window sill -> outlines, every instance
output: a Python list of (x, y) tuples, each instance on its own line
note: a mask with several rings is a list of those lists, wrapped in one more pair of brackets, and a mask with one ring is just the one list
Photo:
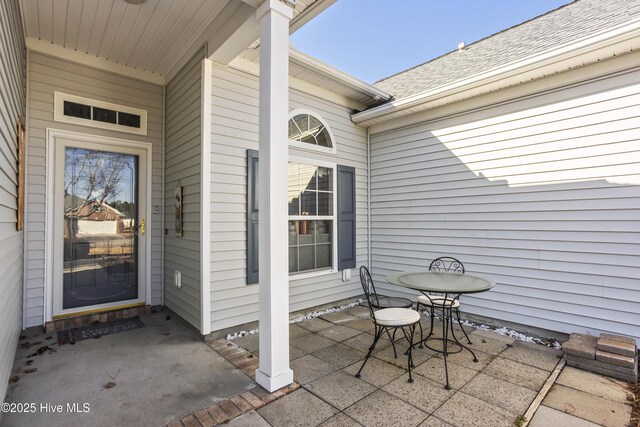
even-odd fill
[(333, 269), (326, 269), (324, 270), (320, 270), (303, 273), (295, 273), (289, 275), (289, 280), (292, 281), (316, 277), (337, 273), (337, 270)]

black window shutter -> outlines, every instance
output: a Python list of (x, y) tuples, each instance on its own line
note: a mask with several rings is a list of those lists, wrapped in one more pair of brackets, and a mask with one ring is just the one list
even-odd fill
[(337, 199), (338, 241), (338, 269), (342, 270), (356, 267), (356, 211), (355, 188), (355, 168), (347, 166), (338, 165), (337, 170), (337, 184), (338, 188)]
[(258, 283), (259, 279), (259, 260), (258, 256), (259, 252), (258, 239), (259, 228), (258, 227), (259, 214), (258, 207), (258, 150), (247, 150), (247, 285)]

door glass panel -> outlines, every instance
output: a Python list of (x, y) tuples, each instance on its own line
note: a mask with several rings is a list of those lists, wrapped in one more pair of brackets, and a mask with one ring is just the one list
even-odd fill
[(138, 241), (136, 231), (138, 212), (138, 156), (127, 154), (68, 147), (65, 149), (64, 202), (63, 309), (67, 309), (134, 299), (138, 298), (137, 249)]

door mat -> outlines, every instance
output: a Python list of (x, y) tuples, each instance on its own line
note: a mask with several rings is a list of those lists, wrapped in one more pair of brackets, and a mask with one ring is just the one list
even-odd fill
[(94, 340), (103, 336), (140, 328), (145, 327), (144, 323), (137, 317), (135, 318), (121, 319), (109, 322), (89, 325), (84, 327), (74, 328), (62, 331), (58, 331), (58, 345), (71, 344), (75, 344), (75, 342), (93, 338)]

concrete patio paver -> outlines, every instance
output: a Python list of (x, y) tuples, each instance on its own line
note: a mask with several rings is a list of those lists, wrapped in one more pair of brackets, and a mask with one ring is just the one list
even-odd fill
[(476, 371), (482, 370), (498, 356), (491, 354), (476, 350), (474, 352), (478, 361), (476, 362), (473, 361), (473, 357), (467, 350), (462, 350), (461, 352), (453, 354), (449, 354), (447, 358), (448, 362), (454, 363)]
[(335, 312), (322, 315), (320, 318), (333, 324), (344, 324), (348, 322), (355, 321), (361, 319), (361, 317), (356, 316), (349, 314), (345, 311), (340, 312)]
[(234, 419), (230, 420), (227, 424), (228, 427), (271, 427), (270, 424), (255, 411), (250, 411)]
[(452, 425), (434, 416), (430, 416), (417, 427), (448, 427), (452, 426)]
[(513, 427), (518, 416), (519, 415), (495, 406), (462, 392), (457, 392), (439, 408), (432, 414), (439, 418), (457, 427), (480, 426), (503, 427)]
[(525, 364), (536, 367), (543, 370), (550, 371), (554, 369), (559, 360), (558, 354), (556, 353), (545, 351), (543, 346), (537, 346), (541, 349), (530, 348), (518, 343), (514, 343), (512, 347), (508, 348), (500, 354), (500, 356), (509, 359)]
[(341, 342), (360, 334), (361, 334), (361, 331), (342, 325), (334, 325), (330, 327), (322, 330), (317, 333), (317, 334), (326, 338), (328, 338), (337, 342)]
[(340, 369), (344, 368), (364, 358), (366, 354), (351, 347), (338, 343), (325, 348), (314, 353), (315, 356), (327, 362)]
[(573, 427), (595, 427), (599, 425), (588, 421), (543, 405), (541, 405), (532, 419), (528, 426), (531, 427), (548, 427), (552, 426)]
[(339, 370), (317, 380), (305, 386), (310, 392), (342, 411), (343, 410), (377, 390), (377, 388), (366, 382), (356, 378), (352, 375), (340, 370)]
[[(391, 345), (379, 351), (377, 345), (373, 354), (375, 357), (399, 367), (406, 369), (407, 367), (407, 357), (405, 354), (409, 346), (404, 342), (397, 342), (395, 346), (398, 357), (394, 357), (393, 347)], [(416, 367), (429, 359), (436, 353), (434, 352), (425, 348), (426, 349), (414, 349), (412, 356), (414, 364)]]
[(549, 372), (538, 368), (498, 356), (486, 366), (483, 372), (494, 377), (501, 379), (537, 392), (542, 387), (549, 376)]
[(311, 353), (317, 351), (335, 344), (335, 341), (329, 339), (324, 337), (319, 336), (315, 334), (309, 334), (290, 340), (291, 345), (295, 347), (308, 353)]
[(341, 412), (319, 425), (319, 427), (356, 427), (362, 425), (356, 421), (352, 418)]
[(465, 393), (484, 401), (490, 404), (518, 414), (522, 414), (526, 412), (529, 406), (538, 394), (531, 390), (485, 374), (480, 372), (466, 384), (461, 390)]
[(427, 418), (428, 414), (382, 390), (378, 390), (343, 411), (365, 427), (378, 427), (385, 422), (392, 424), (394, 427), (415, 426)]
[(308, 319), (301, 322), (297, 323), (297, 325), (311, 332), (317, 332), (321, 330), (332, 326), (332, 323), (324, 320), (321, 318), (311, 318), (313, 319)]
[(339, 411), (319, 398), (304, 389), (299, 389), (258, 410), (258, 414), (268, 422), (271, 426), (278, 427), (309, 427), (316, 426), (335, 415)]
[[(366, 333), (362, 333), (354, 337), (343, 341), (343, 345), (347, 345), (360, 351), (366, 354), (373, 341), (374, 337), (372, 334)], [(387, 339), (381, 338), (376, 346), (376, 352), (391, 346), (391, 342)]]
[(626, 426), (629, 422), (631, 415), (632, 407), (624, 402), (619, 402), (593, 395), (585, 391), (575, 389), (561, 385), (555, 384), (551, 389), (549, 393), (543, 401), (544, 405), (560, 411), (607, 427), (622, 426)]
[(337, 370), (338, 368), (310, 354), (309, 354), (291, 362), (290, 367), (294, 373), (294, 380), (300, 384), (305, 385), (331, 373)]
[[(415, 368), (414, 372), (430, 379), (445, 386), (446, 382), (444, 360), (442, 357), (435, 356)], [(449, 384), (454, 389), (460, 389), (475, 376), (479, 373), (478, 372), (453, 363), (448, 363)]]
[(626, 383), (620, 380), (602, 376), (594, 373), (567, 366), (563, 370), (555, 383), (562, 385), (578, 390), (584, 390), (593, 395), (606, 398), (610, 400), (621, 402), (625, 402), (629, 393), (626, 389)]
[(383, 387), (385, 391), (428, 413), (432, 413), (436, 409), (454, 394), (455, 390), (445, 390), (441, 384), (424, 377), (416, 376), (413, 383), (408, 383), (408, 373), (404, 375)]
[[(361, 373), (360, 379), (380, 388), (384, 386), (399, 377), (405, 374), (406, 370), (383, 361), (374, 357), (370, 357)], [(355, 363), (343, 369), (347, 374), (355, 375), (363, 364), (362, 360), (360, 360)]]

